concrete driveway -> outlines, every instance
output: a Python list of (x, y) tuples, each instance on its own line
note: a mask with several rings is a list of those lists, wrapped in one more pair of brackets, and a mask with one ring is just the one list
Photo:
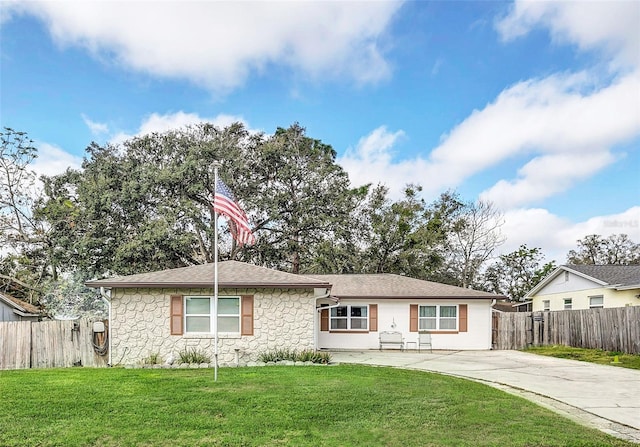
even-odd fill
[(617, 437), (640, 443), (640, 371), (613, 366), (599, 365), (571, 360), (560, 359), (515, 351), (435, 351), (431, 353), (420, 353), (413, 351), (331, 351), (333, 362), (378, 365), (437, 372), (449, 375), (472, 379), (526, 398), (584, 425), (599, 429)]

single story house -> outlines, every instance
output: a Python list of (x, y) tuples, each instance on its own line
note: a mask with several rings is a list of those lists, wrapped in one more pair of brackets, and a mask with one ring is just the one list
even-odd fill
[(0, 321), (38, 321), (43, 318), (43, 314), (40, 308), (36, 306), (11, 296), (0, 291)]
[(320, 309), (321, 319), (318, 346), (322, 349), (377, 349), (379, 345), (379, 331), (396, 331), (402, 334), (407, 348), (417, 347), (419, 331), (432, 333), (432, 349), (461, 350), (482, 350), (491, 348), (491, 307), (497, 299), (505, 298), (494, 294), (391, 274), (345, 274), (341, 275), (310, 275), (310, 277), (328, 282), (331, 286), (331, 296), (340, 300), (329, 309)]
[[(420, 330), (433, 333), (433, 349), (491, 349), (491, 306), (498, 295), (389, 274), (369, 275), (296, 275), (235, 261), (218, 262), (218, 315), (217, 319), (219, 360), (220, 364), (244, 363), (256, 360), (260, 353), (277, 349), (303, 350), (322, 349), (379, 349), (379, 332), (386, 331), (400, 332), (408, 347), (417, 342)], [(89, 287), (101, 288), (110, 301), (111, 363), (128, 364), (139, 362), (152, 354), (159, 354), (165, 361), (186, 349), (195, 349), (214, 354), (215, 329), (213, 289), (214, 263), (154, 272), (86, 282)]]
[(554, 311), (559, 310), (599, 308), (608, 308), (640, 305), (640, 265), (563, 265), (553, 271), (524, 296), (525, 300), (532, 302), (532, 311)]

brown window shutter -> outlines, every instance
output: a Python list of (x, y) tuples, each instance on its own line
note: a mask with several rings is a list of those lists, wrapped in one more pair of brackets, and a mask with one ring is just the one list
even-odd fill
[(321, 317), (320, 330), (323, 331), (329, 331), (329, 311), (328, 309), (324, 309), (320, 311)]
[(411, 304), (410, 307), (410, 332), (418, 332), (418, 305), (416, 304)]
[(250, 336), (254, 335), (254, 299), (253, 295), (245, 295), (241, 297), (241, 335), (245, 335)]
[(170, 295), (170, 335), (183, 335), (183, 295)]
[(468, 322), (468, 311), (467, 306), (466, 304), (463, 304), (459, 305), (459, 327), (458, 331), (461, 332), (467, 332)]
[(369, 331), (374, 332), (378, 331), (378, 305), (376, 304), (370, 304), (369, 307)]

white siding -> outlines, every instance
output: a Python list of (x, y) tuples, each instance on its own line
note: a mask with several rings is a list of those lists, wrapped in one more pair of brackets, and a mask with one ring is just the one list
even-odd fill
[(590, 302), (589, 297), (594, 296), (603, 296), (603, 302), (604, 308), (609, 308), (640, 305), (640, 299), (636, 298), (636, 295), (640, 294), (640, 289), (636, 289), (620, 291), (600, 287), (584, 290), (563, 292), (552, 294), (537, 295), (532, 297), (533, 307), (533, 311), (544, 311), (543, 300), (550, 300), (550, 311), (564, 310), (564, 298), (572, 298), (572, 310), (586, 309), (590, 309)]
[(561, 272), (536, 294), (536, 296), (570, 292), (590, 289), (602, 287), (601, 285), (595, 282), (572, 273), (564, 271), (559, 271)]
[[(378, 304), (378, 331), (361, 333), (356, 332), (344, 333), (338, 333), (327, 331), (320, 331), (318, 342), (319, 348), (332, 349), (379, 349), (379, 333), (383, 331), (398, 331), (402, 333), (405, 342), (418, 342), (418, 333), (409, 331), (410, 304), (435, 305), (444, 305), (467, 304), (468, 320), (468, 332), (451, 333), (447, 334), (441, 333), (432, 334), (432, 341), (433, 349), (444, 350), (483, 350), (491, 348), (491, 300), (450, 300), (372, 299), (362, 299), (358, 300), (341, 300), (340, 304), (369, 305)], [(320, 327), (320, 315), (318, 315), (318, 327)]]

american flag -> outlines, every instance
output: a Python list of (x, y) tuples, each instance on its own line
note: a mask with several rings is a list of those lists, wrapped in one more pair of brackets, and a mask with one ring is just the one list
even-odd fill
[(245, 244), (250, 245), (255, 243), (255, 238), (251, 231), (247, 217), (243, 210), (239, 206), (231, 190), (218, 178), (216, 185), (216, 190), (213, 207), (216, 212), (225, 216), (229, 219), (229, 226), (231, 233), (235, 240), (241, 244)]

